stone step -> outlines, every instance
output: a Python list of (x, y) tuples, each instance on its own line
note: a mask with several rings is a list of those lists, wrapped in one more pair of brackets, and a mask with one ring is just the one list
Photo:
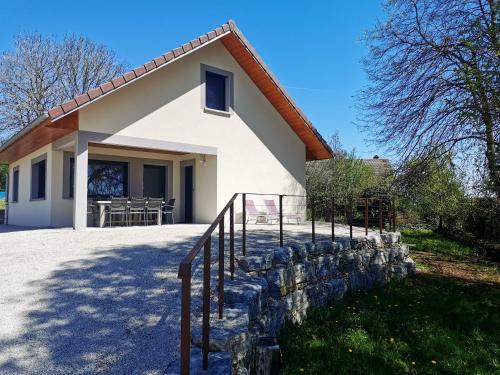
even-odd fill
[[(232, 360), (236, 362), (244, 358), (251, 347), (252, 343), (250, 339), (249, 326), (248, 309), (247, 305), (241, 304), (236, 304), (229, 306), (225, 305), (223, 319), (211, 319), (210, 323), (209, 346), (209, 351), (214, 352), (230, 352), (236, 355)], [(192, 341), (197, 347), (202, 348), (202, 334), (201, 327), (192, 331)]]

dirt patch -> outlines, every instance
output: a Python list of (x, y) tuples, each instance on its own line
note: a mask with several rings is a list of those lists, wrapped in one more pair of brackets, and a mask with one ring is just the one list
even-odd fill
[(500, 287), (500, 275), (499, 264), (494, 262), (488, 261), (478, 257), (452, 257), (440, 254), (436, 254), (428, 252), (414, 250), (410, 254), (417, 263), (417, 271), (422, 273), (431, 274), (458, 279), (464, 282), (485, 284)]

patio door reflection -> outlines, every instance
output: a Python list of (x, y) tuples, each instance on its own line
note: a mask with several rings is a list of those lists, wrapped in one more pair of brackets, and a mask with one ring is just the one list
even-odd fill
[[(128, 163), (123, 162), (89, 159), (88, 162), (88, 197), (94, 199), (108, 199), (111, 197), (117, 197), (128, 196)], [(70, 196), (72, 196), (74, 191), (74, 158), (70, 158)]]

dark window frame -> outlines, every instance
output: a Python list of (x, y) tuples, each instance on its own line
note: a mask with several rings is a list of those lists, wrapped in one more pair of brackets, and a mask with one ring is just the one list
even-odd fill
[(46, 200), (47, 196), (47, 155), (45, 154), (31, 160), (30, 183), (30, 200), (35, 201)]
[(205, 104), (206, 108), (216, 110), (223, 111), (227, 111), (227, 90), (226, 86), (228, 77), (209, 71), (205, 71)]
[(14, 169), (13, 167), (12, 180), (12, 196), (11, 203), (18, 203), (19, 199), (19, 178), (20, 174), (19, 167), (15, 167)]
[[(208, 113), (229, 116), (233, 113), (234, 103), (234, 77), (233, 73), (228, 71), (203, 64), (201, 64), (202, 104), (201, 104), (204, 111)], [(216, 109), (208, 105), (207, 82), (207, 76), (212, 77), (216, 79), (221, 77), (224, 78), (224, 106), (218, 106)]]

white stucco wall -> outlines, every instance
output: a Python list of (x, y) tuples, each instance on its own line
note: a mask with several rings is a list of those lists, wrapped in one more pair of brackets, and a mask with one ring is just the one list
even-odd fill
[[(47, 145), (9, 165), (9, 176), (13, 176), (13, 171), (17, 166), (19, 169), (19, 183), (18, 202), (12, 202), (13, 194), (13, 178), (11, 177), (9, 183), (9, 204), (8, 221), (11, 225), (46, 227), (51, 225), (51, 202), (52, 180), (52, 152), (51, 145)], [(46, 167), (47, 165), (46, 178), (47, 182), (46, 187), (46, 199), (42, 200), (31, 200), (31, 161), (46, 153), (47, 155)]]
[[(196, 164), (196, 221), (210, 221), (235, 192), (282, 193), (305, 193), (305, 146), (220, 42), (215, 43), (185, 56), (179, 60), (127, 86), (80, 110), (80, 126), (81, 130), (168, 141), (217, 147), (217, 156), (208, 156), (206, 166)], [(228, 117), (203, 112), (201, 102), (201, 63), (232, 72), (234, 76), (234, 113)], [(217, 191), (217, 203), (213, 204), (209, 199), (203, 198)]]
[(64, 153), (61, 151), (52, 150), (52, 176), (51, 187), (52, 185), (51, 194), (51, 226), (56, 227), (71, 227), (73, 224), (73, 200), (63, 196), (63, 185), (64, 183), (63, 178), (68, 177), (63, 174), (63, 161)]
[[(182, 219), (181, 194), (181, 163), (186, 160), (195, 159), (195, 222), (211, 222), (218, 212), (235, 192), (275, 193), (280, 194), (305, 194), (305, 145), (263, 95), (220, 42), (215, 42), (124, 87), (81, 109), (79, 117), (80, 130), (85, 131), (211, 147), (216, 149), (217, 155), (161, 155), (156, 153), (90, 148), (88, 154), (103, 154), (123, 157), (168, 160), (172, 163), (173, 178), (171, 195), (178, 200), (176, 219)], [(73, 222), (73, 199), (63, 198), (63, 166), (64, 152), (48, 145), (10, 165), (11, 176), (14, 167), (20, 166), (19, 202), (9, 205), (9, 220), (11, 224), (34, 226), (71, 226)], [(201, 64), (232, 72), (234, 80), (234, 112), (228, 117), (205, 112), (202, 107)], [(47, 200), (30, 202), (31, 160), (47, 152)], [(136, 179), (131, 175), (130, 195), (141, 195), (142, 178)], [(130, 166), (131, 172), (140, 169), (134, 161)]]

